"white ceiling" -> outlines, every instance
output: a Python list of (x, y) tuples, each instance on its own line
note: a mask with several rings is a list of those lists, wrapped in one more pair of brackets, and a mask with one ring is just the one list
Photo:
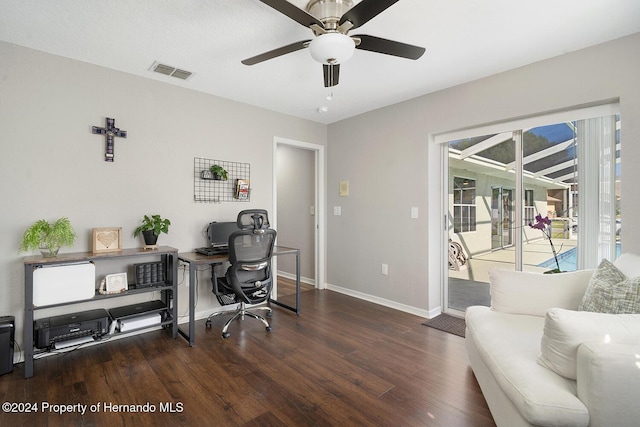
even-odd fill
[[(203, 92), (323, 123), (330, 123), (394, 103), (607, 41), (640, 31), (640, 0), (402, 0), (350, 34), (368, 34), (425, 47), (426, 53), (416, 61), (359, 50), (341, 68), (339, 85), (331, 89), (323, 88), (322, 65), (313, 61), (306, 49), (251, 66), (241, 65), (241, 60), (294, 42), (312, 38), (311, 31), (257, 0), (0, 0), (0, 40)], [(193, 77), (184, 81), (149, 71), (155, 61), (193, 72)], [(291, 0), (297, 7), (304, 8), (308, 0)], [(318, 113), (319, 106), (328, 106), (328, 113)], [(333, 100), (324, 99), (332, 91)]]

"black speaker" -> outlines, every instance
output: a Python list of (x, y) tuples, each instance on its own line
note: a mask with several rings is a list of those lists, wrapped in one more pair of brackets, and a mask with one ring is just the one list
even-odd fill
[(14, 350), (15, 326), (15, 316), (0, 316), (0, 375), (6, 374), (12, 372), (13, 368)]

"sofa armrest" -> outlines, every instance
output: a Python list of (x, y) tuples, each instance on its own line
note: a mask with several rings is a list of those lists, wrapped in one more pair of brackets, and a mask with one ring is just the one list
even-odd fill
[(577, 386), (578, 398), (588, 407), (590, 420), (589, 426), (637, 426), (640, 419), (640, 406), (638, 402), (638, 395), (640, 388), (640, 344), (584, 343), (579, 346), (577, 356)]
[(549, 308), (562, 308), (570, 310), (577, 310), (586, 290), (594, 270), (581, 270), (557, 274), (547, 274), (499, 269), (494, 268), (489, 270), (491, 305), (493, 310), (505, 313), (531, 315), (544, 317)]

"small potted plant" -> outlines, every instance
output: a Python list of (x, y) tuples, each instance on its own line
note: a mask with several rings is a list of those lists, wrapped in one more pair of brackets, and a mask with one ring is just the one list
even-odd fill
[(168, 233), (169, 227), (171, 223), (169, 219), (164, 219), (159, 215), (155, 214), (150, 216), (144, 215), (141, 225), (136, 228), (134, 232), (134, 237), (137, 237), (141, 232), (142, 234), (146, 245), (151, 246), (156, 245), (158, 236), (162, 233)]
[(228, 175), (227, 171), (221, 166), (215, 164), (210, 167), (210, 171), (211, 171), (215, 180), (227, 180), (228, 176)]
[(68, 218), (64, 216), (53, 223), (51, 223), (43, 219), (37, 221), (28, 228), (25, 232), (20, 247), (20, 251), (26, 251), (39, 249), (44, 257), (56, 257), (61, 246), (73, 246), (77, 236)]

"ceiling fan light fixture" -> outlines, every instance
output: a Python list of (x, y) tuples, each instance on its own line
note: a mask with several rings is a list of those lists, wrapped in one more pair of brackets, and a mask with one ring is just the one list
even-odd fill
[(347, 35), (335, 32), (321, 34), (311, 41), (309, 48), (311, 55), (314, 60), (323, 64), (328, 64), (333, 65), (342, 63), (351, 58), (355, 49), (355, 42)]

